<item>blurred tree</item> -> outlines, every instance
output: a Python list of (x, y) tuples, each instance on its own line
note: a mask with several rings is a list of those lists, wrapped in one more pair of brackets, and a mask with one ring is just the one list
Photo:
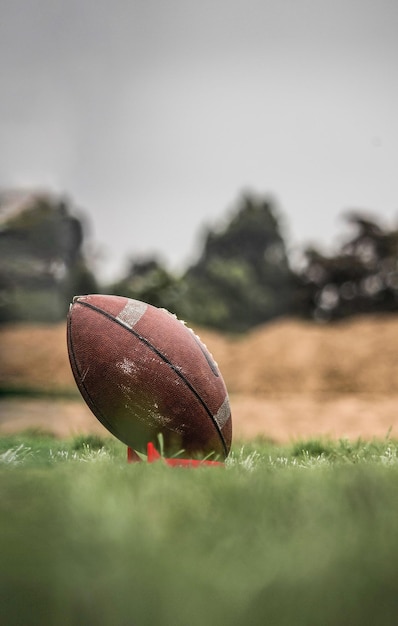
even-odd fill
[(345, 218), (354, 228), (354, 234), (351, 240), (344, 244), (335, 256), (325, 256), (313, 248), (306, 251), (306, 265), (299, 277), (300, 284), (296, 294), (297, 310), (306, 316), (325, 321), (339, 319), (355, 314), (398, 311), (398, 230), (386, 231), (372, 218), (358, 211), (351, 211), (346, 214)]
[(247, 194), (240, 199), (229, 222), (223, 229), (208, 230), (205, 237), (203, 251), (197, 263), (193, 265), (180, 277), (171, 274), (157, 258), (132, 259), (126, 274), (121, 280), (110, 286), (110, 292), (145, 301), (156, 306), (167, 308), (189, 322), (232, 332), (240, 332), (280, 315), (290, 312), (291, 291), (295, 278), (289, 267), (286, 251), (275, 208), (270, 201)]
[(294, 278), (289, 266), (284, 240), (281, 234), (275, 208), (269, 200), (257, 197), (251, 194), (245, 194), (239, 200), (229, 223), (221, 230), (207, 231), (202, 254), (197, 263), (190, 267), (183, 278), (183, 298), (180, 303), (180, 312), (187, 319), (196, 323), (232, 332), (241, 332), (266, 321), (290, 312), (291, 290)]
[(4, 193), (0, 205), (0, 322), (20, 320), (39, 321), (57, 321), (65, 317), (71, 297), (76, 293), (85, 293), (96, 290), (96, 282), (86, 263), (83, 254), (84, 226), (82, 221), (72, 214), (67, 202), (63, 199), (58, 199), (48, 194), (32, 194), (13, 197), (11, 202)]
[(121, 295), (131, 298), (141, 300), (155, 306), (165, 308), (175, 312), (179, 307), (181, 284), (180, 280), (168, 271), (158, 258), (154, 257), (149, 257), (145, 259), (131, 259), (127, 273), (121, 280), (115, 283), (110, 286), (110, 293)]

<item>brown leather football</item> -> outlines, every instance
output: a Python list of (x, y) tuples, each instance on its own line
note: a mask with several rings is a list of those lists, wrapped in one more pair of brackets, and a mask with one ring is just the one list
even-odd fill
[(227, 456), (231, 447), (232, 425), (228, 394), (222, 377), (216, 364), (207, 349), (194, 332), (165, 309), (160, 309), (140, 301), (119, 296), (101, 295), (75, 296), (69, 310), (67, 325), (67, 339), (70, 364), (78, 387), (84, 399), (98, 420), (114, 435), (128, 446), (145, 454), (148, 442), (158, 445), (159, 433), (164, 438), (164, 454), (168, 455), (184, 449), (184, 456), (196, 454), (203, 456), (213, 452), (222, 458)]

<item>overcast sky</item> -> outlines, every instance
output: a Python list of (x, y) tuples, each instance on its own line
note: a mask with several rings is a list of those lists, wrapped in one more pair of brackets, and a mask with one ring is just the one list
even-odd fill
[(0, 187), (39, 187), (66, 194), (92, 218), (94, 240), (107, 253), (101, 267), (104, 277), (116, 276), (126, 256), (157, 252), (174, 268), (188, 262), (203, 226), (222, 219), (243, 189), (273, 197), (286, 221), (288, 244), (302, 246), (313, 240), (327, 246), (345, 229), (339, 217), (346, 208), (364, 208), (395, 225), (398, 214), (398, 1), (392, 0), (109, 0), (0, 0)]

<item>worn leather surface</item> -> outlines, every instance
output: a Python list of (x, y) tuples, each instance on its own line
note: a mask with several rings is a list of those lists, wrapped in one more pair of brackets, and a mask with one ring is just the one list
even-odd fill
[(229, 452), (232, 434), (232, 423), (227, 391), (222, 377), (211, 355), (195, 334), (174, 316), (164, 310), (119, 296), (92, 295), (75, 298), (68, 317), (68, 352), (73, 373), (81, 394), (94, 414), (106, 428), (128, 446), (145, 453), (148, 441), (157, 442), (158, 433), (162, 434), (167, 454), (183, 448), (189, 454), (214, 452), (224, 458)]

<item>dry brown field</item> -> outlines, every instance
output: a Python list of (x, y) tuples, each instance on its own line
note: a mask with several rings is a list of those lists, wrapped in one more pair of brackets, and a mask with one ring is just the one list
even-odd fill
[[(278, 443), (317, 437), (361, 439), (381, 438), (389, 435), (398, 438), (398, 316), (366, 316), (331, 325), (322, 325), (290, 319), (279, 320), (256, 329), (239, 338), (226, 336), (211, 331), (195, 328), (217, 361), (230, 394), (235, 438), (244, 439), (260, 435)], [(51, 326), (33, 325), (11, 325), (0, 328), (0, 389), (23, 389), (60, 394), (53, 398), (4, 395), (0, 402), (0, 434), (35, 428), (42, 429), (60, 436), (106, 432), (77, 394), (67, 355), (64, 324)]]

